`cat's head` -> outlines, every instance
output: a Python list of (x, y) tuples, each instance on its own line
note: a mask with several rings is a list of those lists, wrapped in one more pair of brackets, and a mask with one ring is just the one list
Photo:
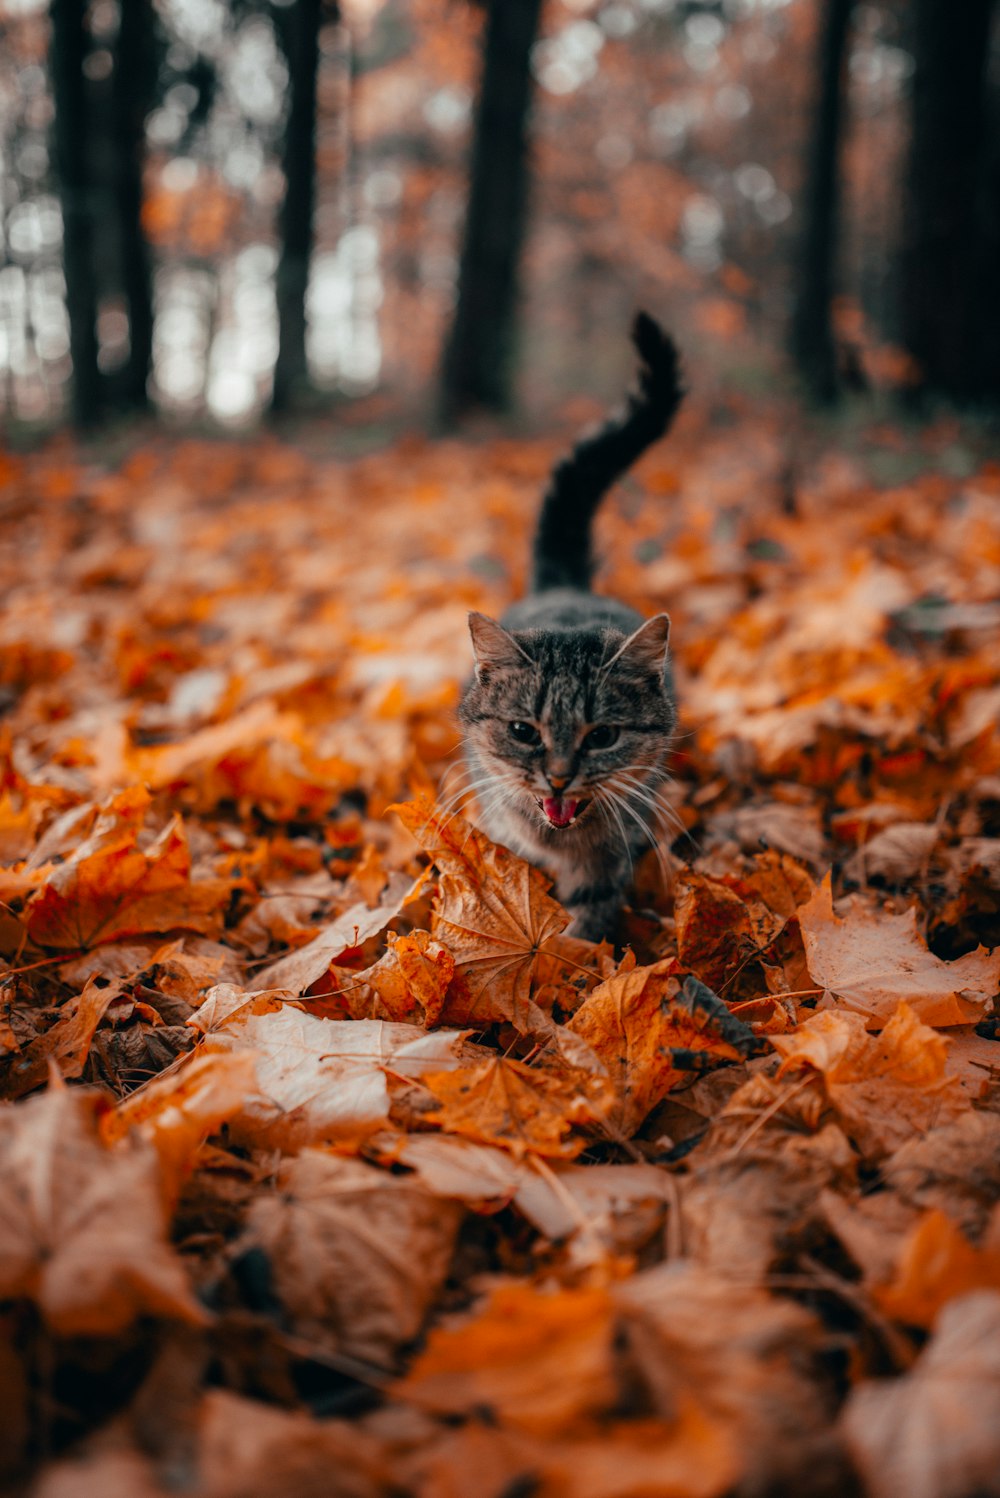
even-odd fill
[(481, 613), (469, 615), (477, 669), (461, 703), (460, 718), (485, 782), (477, 786), (480, 802), (489, 797), (502, 798), (545, 828), (561, 832), (583, 820), (600, 818), (611, 828), (622, 798), (634, 805), (652, 776), (659, 779), (677, 716), (667, 678), (668, 616), (659, 614), (628, 635), (614, 627), (508, 630)]

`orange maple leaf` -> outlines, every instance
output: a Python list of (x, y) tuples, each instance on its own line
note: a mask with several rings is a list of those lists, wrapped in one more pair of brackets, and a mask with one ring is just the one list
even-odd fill
[(539, 956), (546, 942), (568, 925), (569, 916), (547, 892), (548, 882), (538, 871), (456, 815), (446, 817), (425, 797), (392, 807), (441, 872), (431, 929), (456, 958), (456, 973), (441, 1016), (448, 1023), (484, 1026), (498, 1020), (507, 1020), (523, 1032), (547, 1028), (547, 1020), (531, 997), (532, 981)]
[(455, 969), (455, 962), (451, 953), (425, 931), (417, 930), (397, 937), (390, 934), (387, 950), (379, 960), (357, 976), (358, 990), (348, 988), (344, 993), (345, 1009), (357, 1018), (412, 1020), (430, 1027), (438, 1022)]
[(946, 1074), (948, 1040), (920, 1021), (908, 1004), (900, 1002), (879, 1037), (868, 1034), (863, 1017), (849, 1010), (826, 1010), (812, 1015), (791, 1034), (773, 1034), (770, 1041), (784, 1058), (779, 1075), (808, 1066), (822, 1074), (828, 1098), (851, 1138), (866, 1157), (877, 1159), (891, 1152), (914, 1134), (953, 1120), (971, 1106), (957, 1078)]
[(723, 1003), (694, 976), (677, 977), (675, 959), (665, 959), (650, 966), (634, 968), (609, 979), (594, 989), (566, 1027), (584, 1040), (604, 1064), (616, 1088), (618, 1103), (609, 1121), (628, 1137), (634, 1133), (653, 1106), (681, 1081), (721, 1060), (741, 1060), (757, 1045), (752, 1032), (730, 1014)]
[(544, 1069), (499, 1056), (470, 1067), (424, 1075), (422, 1081), (442, 1106), (424, 1116), (447, 1132), (471, 1138), (482, 1143), (501, 1145), (516, 1155), (532, 1154), (565, 1158), (577, 1155), (587, 1142), (583, 1137), (566, 1138), (573, 1126), (601, 1124), (614, 1098), (600, 1074), (563, 1064), (557, 1069)]
[(29, 935), (40, 946), (61, 949), (86, 948), (138, 934), (185, 929), (206, 933), (218, 933), (236, 880), (192, 880), (190, 851), (180, 818), (175, 816), (149, 846), (140, 848), (139, 841), (151, 797), (143, 787), (132, 787), (112, 797), (104, 806), (90, 834), (63, 863), (54, 868), (44, 886), (27, 903), (25, 921)]
[(903, 1243), (893, 1280), (875, 1289), (875, 1298), (886, 1313), (903, 1322), (928, 1329), (933, 1326), (942, 1307), (951, 1299), (982, 1289), (1000, 1290), (1000, 1245), (989, 1243), (974, 1247), (949, 1217), (939, 1209), (933, 1209), (922, 1217)]

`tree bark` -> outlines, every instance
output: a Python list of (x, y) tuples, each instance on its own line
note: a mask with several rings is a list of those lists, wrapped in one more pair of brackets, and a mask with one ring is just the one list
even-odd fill
[[(979, 273), (979, 238), (986, 190), (985, 109), (986, 69), (993, 0), (964, 0), (958, 9), (947, 0), (912, 0), (912, 29), (915, 67), (900, 276), (901, 342), (919, 365), (919, 386), (960, 400), (977, 397), (998, 384), (996, 372), (988, 368), (983, 308), (984, 283)], [(996, 278), (996, 265), (982, 268), (987, 278)]]
[(100, 405), (100, 380), (97, 361), (96, 301), (93, 259), (93, 215), (94, 193), (83, 65), (87, 49), (86, 0), (51, 0), (50, 67), (54, 104), (53, 140), (63, 224), (63, 258), (72, 365), (72, 416), (77, 427), (88, 428), (97, 418)]
[(319, 32), (324, 0), (293, 0), (292, 5), (274, 8), (275, 26), (289, 70), (289, 107), (285, 129), (282, 162), (286, 186), (279, 217), (280, 253), (276, 277), (279, 342), (274, 377), (271, 408), (276, 414), (288, 410), (309, 381), (306, 348), (306, 299), (314, 234), (317, 82), (319, 62)]
[(122, 0), (112, 86), (112, 122), (115, 156), (115, 195), (123, 291), (129, 323), (129, 359), (121, 381), (121, 397), (126, 405), (136, 410), (149, 407), (148, 384), (152, 358), (153, 314), (151, 254), (142, 226), (143, 170), (145, 155), (145, 121), (151, 101), (155, 62), (153, 46), (154, 15), (151, 0)]
[(473, 127), (469, 198), (460, 262), (455, 311), (443, 354), (440, 403), (446, 422), (477, 406), (499, 411), (509, 408), (519, 269), (525, 224), (528, 180), (528, 125), (532, 93), (531, 50), (537, 35), (542, 0), (491, 0), (485, 29), (482, 74)]
[(791, 331), (791, 353), (811, 398), (823, 405), (837, 399), (837, 360), (831, 317), (840, 221), (839, 167), (845, 92), (844, 77), (847, 43), (853, 0), (826, 0), (818, 37), (817, 97), (803, 193), (804, 223), (797, 262), (796, 289)]

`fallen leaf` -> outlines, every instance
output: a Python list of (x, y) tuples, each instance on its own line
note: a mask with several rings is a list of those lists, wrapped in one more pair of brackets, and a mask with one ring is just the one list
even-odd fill
[(913, 1228), (901, 1247), (893, 1279), (888, 1283), (875, 1287), (874, 1294), (881, 1308), (889, 1315), (909, 1325), (931, 1328), (948, 1301), (976, 1289), (1000, 1290), (1000, 1246), (976, 1248), (968, 1242), (958, 1227), (940, 1210), (934, 1209), (926, 1213)]
[(906, 1001), (925, 1024), (940, 1026), (964, 1024), (977, 1019), (1000, 982), (1000, 947), (992, 953), (983, 948), (947, 963), (930, 952), (917, 931), (915, 908), (900, 915), (869, 911), (855, 901), (844, 919), (834, 913), (829, 875), (798, 913), (813, 982), (838, 995), (844, 1005), (864, 1015), (869, 1028), (880, 1029), (900, 1001)]
[(863, 1382), (851, 1391), (841, 1419), (842, 1433), (872, 1498), (953, 1498), (1000, 1493), (1000, 1292), (979, 1290), (955, 1298), (942, 1310), (934, 1334), (912, 1370), (900, 1378)]
[(436, 1195), (464, 1202), (479, 1209), (503, 1207), (511, 1201), (528, 1169), (524, 1158), (519, 1159), (510, 1151), (496, 1146), (484, 1145), (462, 1137), (429, 1133), (419, 1133), (373, 1140), (373, 1144), (381, 1146), (380, 1158), (387, 1162), (398, 1162), (413, 1170), (426, 1189)]
[(8, 1098), (18, 1098), (42, 1085), (49, 1074), (50, 1064), (54, 1065), (63, 1079), (76, 1078), (82, 1075), (93, 1036), (111, 1004), (120, 998), (127, 988), (120, 980), (110, 983), (91, 980), (77, 998), (69, 1000), (60, 1017), (49, 1029), (32, 1041), (12, 1063), (2, 1088)]
[(553, 1157), (571, 1157), (585, 1147), (587, 1140), (581, 1136), (568, 1137), (573, 1127), (601, 1125), (611, 1100), (607, 1087), (595, 1073), (568, 1066), (552, 1072), (498, 1056), (474, 1065), (446, 1072), (426, 1072), (422, 1080), (440, 1106), (425, 1115), (428, 1122), (436, 1122), (441, 1129), (488, 1144), (498, 1144), (520, 1157), (528, 1152)]
[(133, 1132), (153, 1146), (160, 1160), (162, 1188), (168, 1200), (174, 1199), (186, 1174), (192, 1168), (197, 1150), (208, 1136), (241, 1111), (248, 1096), (256, 1092), (255, 1058), (252, 1052), (219, 1053), (204, 1049), (187, 1057), (175, 1068), (132, 1093), (112, 1111), (101, 1117), (101, 1136), (111, 1144)]
[(540, 1291), (517, 1282), (498, 1285), (485, 1307), (464, 1318), (430, 1331), (426, 1346), (395, 1390), (398, 1396), (439, 1414), (458, 1415), (485, 1408), (501, 1423), (536, 1435), (579, 1434), (577, 1422), (615, 1407), (617, 1383), (613, 1357), (614, 1309), (610, 1296), (602, 1289)]
[(412, 887), (412, 881), (400, 875), (392, 878), (383, 893), (382, 902), (373, 909), (363, 902), (353, 905), (317, 932), (312, 941), (259, 971), (255, 979), (263, 988), (286, 989), (300, 996), (326, 975), (332, 965), (349, 950), (360, 946), (371, 937), (379, 933), (401, 910)]
[(811, 1312), (789, 1300), (774, 1298), (762, 1289), (733, 1281), (696, 1264), (682, 1260), (640, 1272), (613, 1287), (612, 1298), (625, 1317), (621, 1339), (655, 1410), (664, 1416), (683, 1399), (695, 1403), (720, 1449), (728, 1452), (733, 1465), (732, 1492), (793, 1491), (802, 1473), (818, 1462), (825, 1476), (811, 1479), (809, 1491), (834, 1495), (846, 1491), (847, 1471), (827, 1433), (829, 1408), (821, 1371), (823, 1332)]
[(390, 1476), (384, 1469), (377, 1447), (354, 1422), (314, 1419), (302, 1412), (277, 1408), (215, 1388), (204, 1395), (198, 1425), (198, 1492), (208, 1498), (260, 1498), (264, 1495), (284, 1494), (291, 1498), (384, 1498), (390, 1488)]
[(140, 1144), (110, 1147), (100, 1138), (99, 1117), (104, 1105), (98, 1093), (58, 1085), (0, 1116), (0, 1299), (32, 1299), (50, 1328), (60, 1336), (117, 1336), (138, 1317), (148, 1315), (200, 1324), (206, 1317), (191, 1292), (180, 1263), (168, 1246), (155, 1152)]
[(733, 837), (745, 852), (753, 853), (762, 848), (776, 849), (815, 868), (823, 863), (824, 839), (820, 817), (816, 807), (811, 805), (796, 805), (775, 801), (755, 802), (719, 816), (714, 823), (716, 832)]
[(880, 879), (891, 885), (902, 885), (914, 879), (927, 866), (932, 850), (941, 837), (942, 828), (936, 823), (899, 822), (878, 832), (866, 842), (861, 845), (844, 867), (844, 876), (852, 882), (866, 884), (870, 878)]
[(751, 1031), (731, 1014), (715, 995), (694, 977), (677, 978), (675, 961), (668, 958), (651, 966), (636, 968), (609, 979), (594, 989), (570, 1021), (567, 1030), (583, 1039), (605, 1066), (619, 1098), (609, 1122), (626, 1137), (632, 1136), (652, 1108), (676, 1085), (722, 1061), (741, 1059), (753, 1050), (757, 1042)]
[(105, 805), (89, 837), (49, 874), (44, 884), (26, 903), (25, 922), (30, 936), (39, 946), (58, 949), (83, 949), (143, 933), (187, 929), (207, 933), (219, 932), (235, 883), (227, 879), (192, 879), (189, 847), (180, 819), (175, 817), (149, 846), (140, 847), (139, 839), (150, 798), (145, 790), (137, 786), (112, 797)]
[(273, 1289), (295, 1334), (325, 1352), (339, 1352), (383, 1368), (391, 1367), (400, 1348), (418, 1335), (448, 1273), (462, 1209), (428, 1191), (414, 1176), (396, 1176), (361, 1162), (309, 1150), (283, 1164), (278, 1174), (275, 1192), (257, 1197), (248, 1214), (244, 1244), (264, 1249), (271, 1265)]
[(455, 957), (456, 975), (441, 1016), (448, 1023), (484, 1026), (498, 1020), (508, 1020), (523, 1032), (544, 1030), (548, 1023), (531, 996), (532, 979), (542, 947), (568, 924), (569, 916), (546, 892), (547, 882), (539, 872), (507, 850), (491, 843), (483, 834), (456, 815), (446, 818), (426, 798), (392, 807), (441, 872), (431, 929)]
[(360, 1139), (382, 1126), (388, 1118), (391, 1102), (386, 1072), (412, 1078), (454, 1062), (465, 1032), (440, 1030), (430, 1035), (418, 1026), (364, 1020), (337, 1021), (314, 1016), (265, 994), (250, 1002), (241, 1004), (213, 1023), (211, 1034), (213, 1047), (255, 1052), (257, 1088), (230, 1122), (231, 1137), (257, 1147), (276, 1147), (289, 1151), (325, 1140)]
[(678, 960), (683, 970), (695, 972), (702, 981), (715, 992), (723, 988), (748, 961), (759, 955), (759, 947), (751, 933), (751, 916), (744, 900), (723, 882), (692, 871), (686, 871), (678, 877), (675, 901), (675, 915), (677, 926)]
[(346, 996), (348, 1010), (359, 1018), (365, 1017), (394, 1020), (413, 1020), (430, 1028), (440, 1019), (447, 991), (455, 972), (455, 961), (450, 952), (425, 931), (417, 930), (408, 934), (390, 939), (387, 950), (375, 964), (357, 975), (357, 984), (362, 987), (360, 1004), (351, 1001), (355, 996), (350, 990)]
[(1000, 1114), (969, 1110), (926, 1134), (905, 1140), (882, 1166), (883, 1178), (905, 1202), (924, 1208), (939, 1207), (971, 1237), (978, 1237), (1000, 1197)]
[(865, 1157), (875, 1162), (896, 1149), (918, 1131), (922, 1133), (959, 1117), (970, 1105), (956, 1078), (946, 1075), (947, 1040), (919, 1020), (910, 1005), (900, 1002), (879, 1036), (868, 1035), (863, 1017), (852, 1011), (822, 1010), (802, 1023), (791, 1035), (771, 1035), (771, 1043), (784, 1058), (779, 1077), (803, 1066), (813, 1067), (822, 1074), (828, 1096), (845, 1129)]

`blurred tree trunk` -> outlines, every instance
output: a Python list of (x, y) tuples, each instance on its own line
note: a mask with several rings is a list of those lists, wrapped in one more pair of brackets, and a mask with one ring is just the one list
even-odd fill
[(460, 262), (455, 312), (444, 350), (441, 387), (441, 411), (449, 422), (476, 405), (502, 411), (510, 405), (510, 383), (520, 257), (525, 225), (528, 175), (527, 131), (532, 89), (530, 58), (538, 27), (542, 0), (490, 0), (486, 22), (481, 80), (473, 128), (469, 197)]
[(811, 397), (822, 404), (835, 401), (837, 393), (837, 359), (831, 317), (840, 217), (839, 167), (845, 92), (844, 79), (848, 32), (854, 0), (825, 0), (818, 36), (817, 94), (814, 121), (809, 145), (803, 196), (804, 223), (799, 247), (791, 335), (791, 354)]
[(152, 358), (153, 313), (151, 256), (141, 221), (145, 151), (145, 120), (151, 106), (155, 72), (154, 32), (155, 18), (151, 0), (121, 0), (119, 29), (112, 82), (112, 123), (115, 157), (115, 200), (120, 251), (122, 287), (129, 323), (129, 361), (121, 377), (120, 393), (125, 404), (135, 410), (148, 407), (148, 382)]
[[(319, 62), (319, 32), (325, 0), (294, 0), (289, 4), (272, 7), (276, 32), (287, 64), (289, 76), (289, 104), (283, 144), (282, 164), (285, 177), (285, 193), (279, 216), (280, 253), (276, 277), (276, 291), (279, 332), (271, 408), (276, 414), (288, 410), (308, 384), (306, 348), (306, 298), (314, 233), (317, 82)], [(328, 19), (337, 19), (336, 6), (327, 6)]]
[(63, 224), (63, 259), (73, 372), (72, 391), (72, 413), (75, 424), (86, 428), (97, 418), (100, 402), (100, 381), (97, 362), (96, 301), (93, 256), (93, 213), (94, 193), (83, 68), (88, 42), (85, 20), (87, 0), (51, 0), (50, 67), (54, 105), (53, 141)]
[(979, 396), (998, 387), (998, 371), (988, 368), (984, 302), (998, 271), (995, 263), (978, 273), (981, 229), (986, 213), (986, 75), (993, 0), (966, 0), (957, 8), (947, 0), (912, 0), (911, 18), (914, 58), (911, 135), (905, 189), (906, 193), (900, 275), (900, 315), (902, 344), (920, 365), (920, 387), (961, 399)]

